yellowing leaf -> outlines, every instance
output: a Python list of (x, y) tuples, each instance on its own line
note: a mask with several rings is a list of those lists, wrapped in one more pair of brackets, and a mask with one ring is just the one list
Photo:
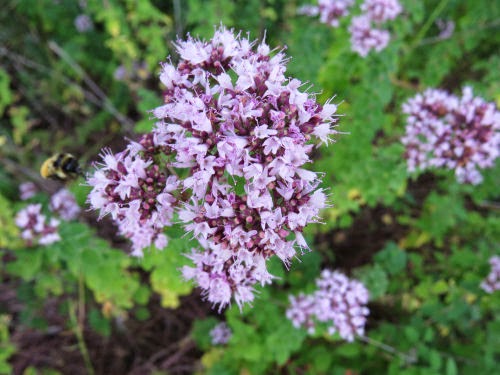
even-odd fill
[(402, 305), (406, 310), (413, 311), (418, 310), (418, 309), (421, 305), (421, 304), (420, 300), (416, 298), (412, 295), (408, 293), (406, 293), (402, 295)]
[(210, 368), (216, 363), (219, 361), (223, 354), (223, 350), (220, 348), (212, 348), (203, 355), (201, 359), (201, 362), (205, 368), (209, 369)]

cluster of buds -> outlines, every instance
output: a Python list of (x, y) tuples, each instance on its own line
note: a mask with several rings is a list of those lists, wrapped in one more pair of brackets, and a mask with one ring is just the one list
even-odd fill
[[(349, 31), (351, 35), (351, 47), (353, 51), (364, 57), (372, 50), (379, 52), (387, 47), (390, 39), (390, 35), (389, 31), (379, 28), (383, 23), (394, 19), (402, 12), (402, 8), (398, 0), (365, 0), (361, 6), (361, 14), (351, 19), (351, 23), (349, 27)], [(349, 14), (349, 10), (354, 4), (354, 0), (318, 0), (318, 6), (307, 5), (299, 9), (299, 13), (311, 16), (320, 16), (320, 21), (333, 27), (338, 27), (340, 20)]]
[(213, 345), (223, 345), (227, 343), (231, 337), (232, 336), (232, 332), (231, 330), (225, 322), (220, 322), (222, 323), (217, 324), (209, 333)]
[(48, 245), (61, 240), (58, 232), (59, 220), (53, 218), (47, 220), (46, 216), (41, 213), (42, 204), (30, 204), (18, 212), (15, 219), (15, 223), (21, 230), (21, 237), (28, 246), (43, 245)]
[(463, 91), (462, 96), (458, 97), (441, 90), (429, 89), (408, 100), (403, 106), (403, 112), (408, 114), (406, 133), (402, 140), (406, 148), (407, 169), (411, 172), (417, 169), (422, 170), (430, 168), (442, 168), (454, 170), (457, 180), (462, 183), (478, 184), (483, 180), (479, 170), (493, 166), (495, 159), (500, 155), (500, 114), (494, 103), (489, 103), (478, 97), (474, 97), (471, 88), (467, 87)]
[(369, 294), (362, 282), (351, 280), (346, 276), (338, 272), (333, 272), (329, 270), (323, 270), (316, 282), (318, 289), (311, 295), (290, 296), (290, 306), (286, 313), (287, 317), (296, 328), (303, 327), (311, 334), (315, 332), (317, 323), (326, 323), (328, 332), (331, 335), (338, 333), (341, 338), (347, 341), (353, 341), (356, 335), (364, 335), (364, 329), (369, 311), (366, 306), (369, 299)]
[[(118, 155), (103, 154), (104, 163), (87, 181), (93, 188), (89, 198), (92, 207), (101, 211), (101, 215), (109, 213), (118, 223), (121, 233), (131, 237), (137, 254), (154, 239), (162, 238), (162, 229), (168, 225), (175, 209), (187, 232), (191, 232), (201, 245), (201, 249), (193, 249), (189, 255), (195, 265), (183, 267), (184, 278), (196, 280), (208, 301), (222, 309), (234, 299), (240, 307), (254, 299), (254, 284), (268, 285), (274, 277), (267, 272), (266, 261), (276, 254), (288, 267), (298, 248), (308, 249), (302, 231), (308, 223), (317, 222), (319, 210), (326, 206), (326, 195), (319, 186), (321, 176), (304, 168), (314, 146), (311, 141), (329, 142), (334, 130), (336, 106), (329, 103), (319, 105), (313, 95), (300, 91), (301, 81), (285, 78), (286, 58), (282, 51), (272, 52), (264, 42), (259, 44), (221, 27), (209, 42), (190, 38), (175, 44), (180, 59), (179, 64), (165, 63), (159, 78), (165, 86), (164, 104), (152, 111), (158, 121), (153, 131)], [(137, 230), (152, 232), (144, 241), (133, 241)]]
[(488, 293), (492, 293), (496, 291), (496, 290), (500, 290), (500, 256), (494, 256), (490, 258), (489, 262), (491, 266), (491, 270), (488, 276), (484, 280), (481, 284), (481, 288)]
[(159, 250), (167, 246), (168, 241), (163, 231), (166, 226), (170, 226), (177, 200), (171, 193), (178, 189), (178, 178), (174, 175), (168, 175), (168, 171), (155, 162), (155, 158), (160, 158), (169, 149), (162, 140), (150, 134), (142, 137), (139, 143), (131, 143), (126, 150), (114, 155), (106, 148), (101, 155), (103, 162), (92, 176), (88, 177), (88, 182), (93, 188), (88, 197), (89, 202), (92, 208), (100, 210), (100, 217), (109, 213), (117, 225), (120, 234), (130, 239), (132, 243), (132, 254), (136, 256), (142, 256), (142, 250), (154, 244)]

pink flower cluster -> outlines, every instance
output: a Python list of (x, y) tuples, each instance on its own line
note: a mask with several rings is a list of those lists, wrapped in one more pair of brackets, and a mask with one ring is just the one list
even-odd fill
[(494, 256), (490, 258), (489, 262), (491, 266), (491, 270), (489, 274), (486, 278), (481, 284), (481, 288), (488, 293), (492, 293), (500, 289), (500, 256)]
[[(394, 19), (402, 12), (402, 8), (398, 0), (365, 0), (361, 6), (362, 14), (351, 19), (351, 23), (349, 27), (349, 31), (351, 35), (351, 49), (364, 58), (373, 49), (378, 52), (386, 48), (390, 39), (390, 33), (386, 30), (374, 27), (374, 25), (379, 26), (383, 23)], [(349, 15), (349, 10), (354, 4), (354, 0), (318, 0), (318, 6), (307, 5), (300, 8), (298, 13), (310, 16), (315, 16), (319, 14), (321, 22), (328, 24), (333, 27), (338, 27), (340, 19)]]
[(407, 165), (410, 172), (418, 169), (423, 170), (436, 167), (454, 170), (457, 180), (462, 183), (478, 184), (483, 180), (479, 170), (493, 166), (495, 159), (500, 155), (500, 113), (493, 103), (489, 103), (478, 97), (474, 97), (470, 88), (465, 87), (460, 98), (442, 90), (430, 89), (408, 100), (403, 106), (403, 112), (409, 115), (407, 120), (406, 133), (402, 140), (406, 148)]
[(341, 273), (328, 270), (323, 270), (316, 282), (318, 289), (311, 295), (300, 294), (296, 296), (290, 296), (290, 306), (286, 313), (287, 318), (298, 328), (303, 326), (311, 334), (315, 333), (317, 323), (326, 323), (328, 327), (328, 333), (332, 335), (337, 332), (343, 340), (353, 341), (355, 335), (363, 335), (369, 310), (366, 306), (369, 299), (369, 293), (361, 282), (350, 279)]
[[(59, 220), (55, 218), (48, 218), (41, 213), (42, 204), (31, 204), (26, 207), (17, 213), (15, 221), (17, 225), (22, 231), (21, 238), (26, 242), (27, 246), (42, 245), (48, 245), (61, 239), (58, 233)], [(80, 210), (73, 195), (66, 189), (61, 189), (50, 198), (49, 209), (56, 214), (63, 220), (72, 220), (78, 217)], [(28, 199), (34, 195), (37, 190), (35, 184), (28, 182), (20, 185), (21, 199)]]
[(27, 200), (33, 197), (38, 191), (38, 189), (36, 185), (32, 182), (26, 182), (19, 185), (19, 189), (20, 199), (23, 200)]
[(397, 0), (365, 0), (361, 6), (362, 15), (352, 18), (349, 30), (351, 34), (351, 46), (353, 51), (357, 52), (360, 56), (365, 57), (373, 49), (378, 52), (386, 48), (390, 39), (390, 33), (386, 30), (372, 27), (374, 24), (378, 26), (387, 21), (395, 19), (402, 11), (402, 7)]
[(93, 175), (88, 177), (87, 181), (93, 188), (87, 199), (92, 208), (100, 210), (100, 217), (109, 213), (117, 225), (120, 234), (130, 239), (132, 243), (133, 256), (142, 256), (142, 250), (154, 244), (158, 249), (163, 249), (168, 243), (167, 237), (163, 234), (163, 230), (166, 226), (170, 226), (177, 200), (171, 193), (178, 188), (178, 178), (174, 175), (168, 175), (168, 171), (160, 169), (159, 165), (155, 163), (155, 158), (159, 158), (170, 150), (164, 139), (153, 134), (149, 134), (142, 137), (140, 143), (130, 143), (126, 150), (114, 155), (107, 149), (101, 154), (103, 162)]
[(231, 337), (232, 336), (232, 332), (231, 330), (225, 322), (222, 322), (218, 324), (209, 332), (211, 339), (211, 341), (213, 345), (223, 345), (227, 343)]
[(386, 30), (373, 28), (372, 21), (368, 15), (360, 15), (362, 16), (352, 17), (351, 24), (349, 27), (349, 31), (351, 35), (351, 48), (361, 56), (366, 57), (372, 49), (379, 52), (387, 47), (390, 39), (390, 33)]
[[(165, 63), (159, 78), (165, 86), (164, 104), (153, 111), (158, 121), (152, 133), (145, 135), (139, 144), (132, 144), (126, 151), (114, 156), (107, 152), (103, 155), (104, 163), (88, 181), (93, 188), (89, 198), (92, 208), (101, 210), (101, 216), (109, 212), (118, 223), (121, 233), (131, 237), (137, 254), (154, 240), (162, 242), (157, 247), (164, 247), (162, 229), (169, 224), (175, 209), (187, 232), (191, 232), (201, 245), (201, 250), (194, 249), (189, 256), (193, 261), (194, 267), (185, 266), (182, 271), (185, 278), (195, 280), (211, 303), (222, 308), (229, 304), (232, 296), (240, 307), (254, 298), (254, 284), (269, 284), (273, 277), (267, 270), (265, 261), (276, 254), (288, 267), (298, 248), (308, 248), (301, 231), (307, 224), (318, 221), (318, 211), (326, 206), (326, 195), (319, 186), (320, 180), (318, 174), (303, 168), (310, 160), (309, 155), (313, 148), (312, 140), (328, 143), (334, 132), (336, 106), (329, 103), (318, 105), (313, 95), (300, 91), (301, 81), (285, 79), (286, 57), (281, 51), (272, 52), (264, 42), (259, 44), (221, 27), (208, 42), (189, 37), (174, 44), (180, 58), (179, 64)], [(136, 234), (147, 230), (149, 235)]]
[(318, 6), (308, 5), (299, 8), (298, 13), (310, 16), (320, 15), (320, 22), (327, 24), (333, 27), (338, 27), (340, 19), (347, 16), (349, 13), (349, 9), (354, 5), (354, 0), (318, 0)]
[(17, 226), (22, 230), (21, 237), (26, 243), (29, 246), (33, 246), (38, 244), (43, 245), (48, 245), (60, 240), (60, 237), (57, 231), (59, 223), (58, 219), (52, 218), (47, 222), (46, 216), (41, 213), (41, 204), (31, 204), (26, 207), (17, 213), (15, 220)]
[(364, 0), (361, 6), (361, 10), (374, 22), (378, 23), (382, 23), (391, 20), (393, 20), (402, 12), (402, 8), (398, 0)]
[(61, 189), (53, 195), (51, 197), (49, 205), (50, 210), (55, 213), (63, 219), (69, 221), (77, 218), (81, 210), (76, 201), (72, 193), (66, 189)]

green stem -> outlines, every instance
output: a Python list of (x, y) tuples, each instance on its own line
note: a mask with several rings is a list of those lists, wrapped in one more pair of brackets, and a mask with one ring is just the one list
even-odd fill
[(429, 17), (426, 22), (419, 31), (411, 44), (411, 50), (415, 48), (420, 42), (426, 34), (444, 8), (445, 8), (449, 0), (441, 0)]
[(77, 319), (75, 311), (77, 307), (72, 300), (69, 303), (69, 309), (70, 321), (74, 330), (74, 332), (77, 338), (78, 346), (83, 358), (88, 375), (95, 375), (95, 372), (91, 362), (89, 354), (84, 339), (82, 329)]

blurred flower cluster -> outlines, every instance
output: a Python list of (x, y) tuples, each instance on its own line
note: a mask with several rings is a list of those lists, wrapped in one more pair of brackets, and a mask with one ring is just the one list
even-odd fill
[(458, 97), (439, 89), (428, 89), (424, 92), (415, 96), (403, 104), (403, 112), (408, 114), (406, 133), (402, 140), (406, 148), (407, 164), (409, 171), (422, 170), (433, 167), (454, 170), (457, 180), (462, 183), (478, 184), (483, 180), (479, 170), (493, 166), (495, 159), (500, 155), (500, 114), (494, 103), (489, 103), (479, 97), (474, 97), (471, 88), (467, 87), (463, 89), (462, 96)]
[[(16, 224), (21, 230), (21, 237), (25, 242), (27, 246), (46, 245), (59, 241), (61, 239), (58, 233), (59, 220), (55, 218), (47, 218), (42, 212), (42, 204), (30, 204), (18, 212), (15, 219)], [(80, 213), (80, 207), (78, 206), (74, 197), (67, 189), (61, 189), (50, 198), (49, 209), (63, 220), (72, 220), (77, 218)], [(19, 185), (20, 197), (23, 200), (27, 200), (33, 197), (37, 192), (36, 184), (31, 182), (27, 182)]]
[(38, 244), (43, 245), (47, 245), (59, 241), (60, 237), (57, 231), (60, 221), (52, 217), (48, 222), (46, 216), (41, 213), (42, 204), (30, 204), (17, 213), (15, 220), (17, 226), (22, 230), (21, 237), (25, 242), (27, 246), (33, 246)]
[(23, 200), (27, 200), (33, 197), (38, 191), (38, 189), (36, 185), (32, 182), (26, 182), (19, 185), (19, 189), (20, 199)]
[(222, 322), (218, 324), (209, 332), (211, 339), (211, 341), (213, 345), (223, 345), (227, 343), (231, 337), (232, 336), (232, 332), (231, 330), (225, 322)]
[(254, 284), (270, 284), (273, 277), (267, 270), (266, 261), (276, 254), (288, 267), (298, 248), (308, 249), (301, 231), (308, 223), (317, 222), (319, 210), (326, 206), (326, 195), (319, 186), (321, 176), (304, 168), (316, 141), (327, 144), (335, 131), (331, 128), (336, 122), (336, 106), (329, 103), (321, 105), (316, 102), (314, 95), (300, 91), (301, 81), (285, 78), (286, 56), (280, 51), (271, 51), (267, 44), (254, 42), (221, 26), (210, 41), (203, 41), (189, 37), (174, 44), (181, 60), (175, 65), (169, 62), (163, 65), (160, 79), (165, 86), (163, 105), (152, 111), (158, 120), (152, 132), (143, 136), (139, 143), (131, 143), (126, 150), (115, 155), (105, 150), (102, 164), (87, 181), (93, 189), (89, 196), (90, 205), (104, 215), (109, 213), (118, 224), (120, 232), (132, 240), (135, 255), (141, 255), (143, 249), (154, 243), (158, 249), (166, 246), (163, 228), (170, 225), (175, 211), (184, 226), (200, 243), (201, 249), (193, 249), (190, 256), (195, 266), (182, 268), (184, 278), (195, 280), (208, 300), (221, 309), (230, 303), (232, 296), (240, 307), (254, 299)]
[(307, 329), (308, 333), (313, 334), (318, 323), (326, 323), (328, 327), (328, 333), (332, 335), (338, 332), (341, 338), (350, 341), (354, 341), (354, 335), (364, 335), (364, 328), (369, 311), (366, 306), (369, 298), (369, 293), (361, 282), (350, 279), (341, 273), (328, 270), (323, 270), (316, 282), (318, 289), (311, 295), (300, 294), (296, 296), (290, 296), (290, 306), (285, 314), (296, 328), (303, 327)]
[(300, 7), (297, 13), (310, 16), (315, 16), (319, 15), (320, 19), (320, 22), (327, 24), (333, 27), (338, 27), (340, 19), (347, 16), (349, 14), (349, 10), (354, 4), (354, 0), (318, 0), (318, 6), (311, 5), (307, 5)]
[[(94, 26), (93, 22), (89, 15), (85, 14), (86, 13), (80, 13), (74, 20), (74, 25), (76, 29), (79, 33), (85, 33), (93, 30)], [(78, 3), (79, 7), (80, 7), (82, 12), (84, 12), (87, 7), (87, 1), (79, 0)]]
[(53, 195), (51, 197), (49, 205), (50, 210), (59, 216), (64, 220), (68, 221), (76, 219), (80, 213), (81, 210), (76, 201), (73, 195), (69, 190), (65, 189), (61, 189)]
[[(379, 27), (388, 21), (393, 20), (402, 12), (402, 8), (398, 0), (365, 0), (361, 5), (361, 14), (352, 18), (349, 30), (351, 37), (351, 48), (361, 56), (366, 57), (372, 49), (379, 52), (388, 46), (390, 38), (390, 32)], [(318, 0), (318, 6), (308, 5), (299, 8), (298, 13), (310, 16), (315, 16), (319, 15), (320, 21), (333, 27), (338, 27), (340, 19), (348, 16), (350, 8), (354, 5), (354, 0)]]
[(500, 290), (500, 256), (494, 256), (490, 258), (489, 262), (491, 266), (491, 270), (489, 274), (486, 278), (481, 284), (481, 288), (488, 293), (492, 293), (496, 291), (496, 290)]

